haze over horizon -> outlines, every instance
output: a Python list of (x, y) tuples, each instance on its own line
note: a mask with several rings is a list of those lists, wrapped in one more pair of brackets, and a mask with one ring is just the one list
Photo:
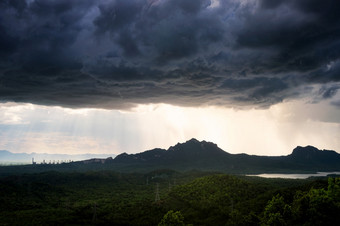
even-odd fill
[(0, 149), (17, 153), (24, 152), (76, 154), (93, 153), (107, 154), (136, 153), (155, 148), (165, 148), (192, 138), (213, 142), (227, 152), (277, 156), (290, 154), (296, 146), (312, 145), (320, 149), (340, 151), (340, 44), (340, 2), (335, 0), (285, 0), (194, 0), (82, 0), (5, 0), (0, 2)]

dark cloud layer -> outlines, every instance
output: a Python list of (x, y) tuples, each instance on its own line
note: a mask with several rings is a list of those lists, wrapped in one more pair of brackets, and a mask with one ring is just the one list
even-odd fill
[[(339, 0), (270, 0), (254, 1), (222, 0), (215, 4), (207, 0), (102, 0), (98, 1), (84, 0), (0, 0), (0, 101), (28, 102), (46, 105), (58, 105), (72, 107), (127, 108), (139, 103), (166, 103), (195, 106), (204, 105), (247, 106), (266, 107), (287, 99), (298, 98), (308, 92), (316, 94), (315, 100), (330, 99), (336, 107), (340, 101), (333, 99), (339, 88), (340, 76), (340, 4)], [(319, 83), (321, 89), (317, 91), (305, 88)]]

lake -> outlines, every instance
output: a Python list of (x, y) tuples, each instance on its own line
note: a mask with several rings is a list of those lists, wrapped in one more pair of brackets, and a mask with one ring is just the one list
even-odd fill
[(249, 174), (245, 176), (256, 176), (266, 178), (277, 178), (294, 179), (305, 179), (311, 177), (324, 177), (330, 174), (333, 174), (340, 175), (340, 172), (316, 172), (318, 173), (310, 174), (261, 174), (251, 175)]

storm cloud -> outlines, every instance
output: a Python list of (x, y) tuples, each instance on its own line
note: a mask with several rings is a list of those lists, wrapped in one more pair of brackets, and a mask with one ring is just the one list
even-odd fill
[[(190, 106), (210, 105), (267, 107), (285, 100), (295, 99), (307, 94), (314, 95), (316, 100), (329, 99), (338, 107), (339, 100), (333, 98), (339, 89), (340, 75), (340, 2), (336, 0), (264, 0), (260, 1), (234, 0), (101, 0), (97, 1), (85, 0), (0, 0), (0, 101), (25, 102), (46, 105), (54, 105), (77, 108), (88, 107), (118, 109), (129, 108), (136, 104), (161, 103)], [(313, 85), (320, 85), (319, 90), (313, 90)]]

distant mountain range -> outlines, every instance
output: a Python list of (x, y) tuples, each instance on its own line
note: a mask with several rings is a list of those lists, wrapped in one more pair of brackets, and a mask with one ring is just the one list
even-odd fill
[(298, 146), (293, 150), (292, 154), (285, 156), (261, 156), (242, 154), (230, 154), (221, 149), (214, 143), (203, 141), (201, 142), (195, 139), (192, 139), (184, 143), (180, 143), (171, 147), (167, 150), (158, 148), (140, 153), (136, 154), (128, 154), (124, 153), (117, 156), (113, 159), (104, 160), (105, 164), (109, 164), (113, 167), (122, 170), (129, 170), (166, 168), (178, 170), (193, 170), (191, 169), (221, 171), (231, 173), (252, 173), (275, 172), (286, 172), (335, 171), (340, 171), (340, 154), (334, 151), (326, 150), (320, 150), (311, 146), (302, 147)]
[(113, 157), (116, 155), (108, 154), (83, 154), (79, 155), (59, 154), (35, 153), (14, 153), (4, 150), (0, 150), (0, 164), (23, 164), (32, 163), (32, 158), (37, 163), (41, 163), (44, 161), (47, 163), (57, 163), (73, 161), (77, 161), (95, 158), (104, 158)]
[(102, 155), (62, 155), (26, 154), (15, 154), (4, 151), (0, 151), (0, 160), (9, 159), (13, 162), (24, 159), (29, 162), (34, 157), (38, 162), (44, 160), (72, 160), (75, 162), (60, 164), (43, 164), (9, 167), (0, 167), (0, 176), (9, 175), (22, 172), (29, 173), (33, 173), (53, 170), (58, 171), (83, 171), (112, 170), (122, 172), (148, 172), (159, 169), (168, 169), (180, 171), (196, 170), (213, 171), (217, 171), (234, 174), (284, 173), (298, 173), (325, 172), (340, 171), (340, 154), (334, 151), (326, 150), (320, 150), (311, 146), (301, 147), (299, 146), (294, 149), (290, 155), (284, 156), (261, 156), (242, 154), (231, 154), (226, 152), (213, 143), (192, 139), (184, 143), (179, 143), (166, 150), (158, 148), (135, 154), (130, 154), (124, 153), (114, 157)]

